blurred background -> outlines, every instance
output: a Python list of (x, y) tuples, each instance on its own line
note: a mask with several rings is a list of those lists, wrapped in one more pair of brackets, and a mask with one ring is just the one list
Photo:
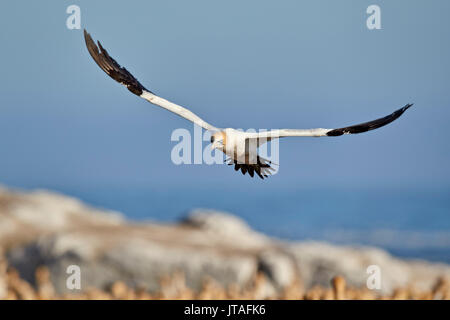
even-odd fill
[[(116, 3), (103, 1), (3, 2), (0, 6), (0, 25), (2, 72), (0, 83), (0, 183), (9, 187), (24, 189), (48, 189), (77, 197), (94, 206), (120, 211), (133, 220), (175, 221), (192, 208), (210, 208), (232, 212), (247, 221), (255, 229), (283, 239), (319, 239), (336, 243), (377, 245), (397, 255), (450, 262), (450, 157), (448, 125), (450, 97), (450, 49), (447, 17), (450, 7), (449, 1), (330, 1), (204, 1), (139, 1)], [(296, 138), (282, 140), (280, 144), (280, 172), (267, 180), (252, 179), (222, 165), (174, 165), (169, 156), (175, 143), (170, 140), (173, 129), (182, 128), (194, 131), (191, 123), (136, 97), (105, 75), (93, 62), (85, 47), (82, 32), (83, 27), (99, 40), (114, 58), (136, 76), (143, 85), (161, 96), (189, 108), (201, 117), (219, 127), (252, 128), (334, 128), (370, 120), (386, 115), (408, 103), (416, 104), (396, 122), (382, 129), (365, 134), (335, 138)], [(66, 29), (66, 9), (71, 3), (81, 7), (81, 30)], [(372, 4), (380, 5), (382, 30), (368, 30), (366, 8)]]

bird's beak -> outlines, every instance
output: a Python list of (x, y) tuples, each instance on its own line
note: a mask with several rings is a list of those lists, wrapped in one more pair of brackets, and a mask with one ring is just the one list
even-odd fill
[(214, 141), (211, 145), (211, 149), (213, 150), (217, 148), (219, 146), (218, 141)]

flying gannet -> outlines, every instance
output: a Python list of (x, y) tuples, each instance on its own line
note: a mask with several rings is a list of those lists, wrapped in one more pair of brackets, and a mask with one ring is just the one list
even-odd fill
[(372, 121), (346, 127), (335, 129), (325, 129), (321, 128), (309, 129), (279, 129), (256, 133), (240, 131), (232, 128), (220, 129), (208, 123), (189, 110), (185, 108), (160, 97), (144, 87), (132, 74), (114, 60), (102, 46), (99, 40), (97, 46), (92, 39), (89, 33), (84, 29), (84, 35), (87, 48), (90, 54), (100, 68), (112, 78), (126, 87), (129, 91), (153, 104), (168, 110), (194, 123), (203, 128), (212, 132), (211, 139), (211, 148), (219, 150), (229, 157), (228, 164), (233, 165), (236, 171), (240, 170), (244, 175), (248, 172), (251, 177), (254, 177), (254, 172), (263, 179), (272, 173), (274, 164), (258, 155), (258, 147), (271, 140), (283, 137), (305, 137), (340, 136), (346, 134), (355, 134), (368, 131), (382, 127), (399, 118), (413, 104), (408, 104), (389, 115)]

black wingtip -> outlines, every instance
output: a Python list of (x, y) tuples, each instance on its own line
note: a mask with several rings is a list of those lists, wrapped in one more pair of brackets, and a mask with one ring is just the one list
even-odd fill
[(112, 78), (123, 85), (127, 87), (129, 91), (139, 96), (141, 96), (144, 90), (152, 92), (144, 88), (137, 79), (127, 70), (119, 65), (108, 53), (103, 47), (98, 40), (96, 45), (89, 33), (84, 28), (84, 35), (86, 46), (91, 56), (100, 68), (107, 74)]
[(370, 131), (384, 126), (394, 121), (400, 117), (403, 113), (413, 105), (412, 103), (408, 103), (403, 107), (395, 111), (389, 115), (375, 120), (347, 127), (335, 129), (331, 130), (327, 132), (327, 136), (340, 136), (344, 134), (355, 134)]
[(84, 29), (84, 36), (86, 44), (87, 46), (90, 42), (94, 42), (93, 41), (90, 34), (88, 33), (86, 29)]
[(404, 111), (405, 111), (414, 105), (414, 103), (410, 103), (408, 104), (403, 107)]
[(407, 104), (403, 107), (397, 110), (393, 113), (394, 116), (395, 114), (397, 118), (400, 116), (407, 110), (414, 105), (413, 103), (409, 103)]

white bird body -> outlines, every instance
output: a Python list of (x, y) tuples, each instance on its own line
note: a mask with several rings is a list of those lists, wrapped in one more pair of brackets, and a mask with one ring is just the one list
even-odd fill
[[(231, 128), (227, 128), (224, 130), (218, 132), (219, 136), (223, 137), (222, 144), (217, 145), (217, 141), (213, 142), (212, 148), (216, 148), (224, 152), (228, 156), (233, 159), (238, 160), (243, 163), (256, 163), (257, 152), (256, 148), (245, 148), (249, 140), (249, 133), (241, 131)], [(217, 140), (220, 141), (220, 138)], [(254, 146), (256, 147), (256, 143)]]
[(258, 147), (271, 140), (283, 137), (311, 137), (338, 136), (346, 134), (354, 134), (368, 131), (382, 127), (395, 120), (403, 114), (413, 104), (408, 104), (385, 117), (371, 121), (351, 126), (335, 129), (326, 129), (322, 128), (310, 129), (281, 129), (259, 132), (244, 132), (232, 128), (220, 129), (208, 123), (189, 110), (165, 99), (160, 97), (144, 87), (136, 78), (124, 68), (119, 65), (98, 42), (98, 48), (85, 29), (84, 33), (86, 45), (90, 54), (100, 68), (115, 80), (128, 88), (128, 90), (153, 104), (168, 110), (200, 126), (205, 129), (213, 132), (211, 138), (212, 148), (221, 151), (230, 158), (230, 164), (235, 164), (235, 170), (240, 170), (245, 175), (247, 171), (253, 177), (255, 172), (262, 179), (271, 174), (273, 170), (271, 162), (263, 158), (258, 155)]

